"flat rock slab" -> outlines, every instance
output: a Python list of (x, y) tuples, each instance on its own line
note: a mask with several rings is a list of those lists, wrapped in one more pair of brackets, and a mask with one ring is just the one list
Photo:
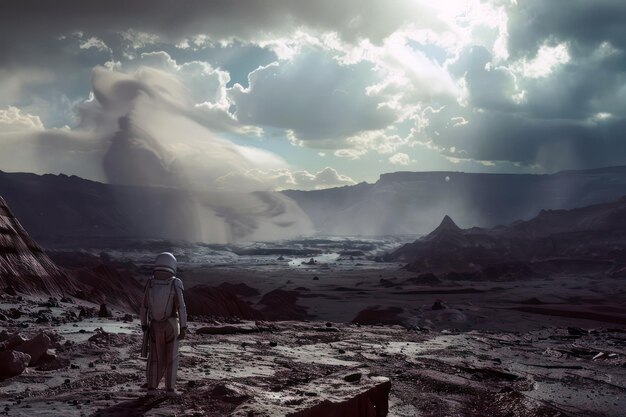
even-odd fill
[(280, 392), (257, 390), (251, 394), (251, 399), (241, 405), (233, 412), (232, 416), (284, 417), (385, 417), (388, 413), (388, 405), (391, 383), (388, 377), (372, 375), (369, 370), (360, 369), (332, 374), (326, 377), (315, 379), (306, 384), (284, 389)]

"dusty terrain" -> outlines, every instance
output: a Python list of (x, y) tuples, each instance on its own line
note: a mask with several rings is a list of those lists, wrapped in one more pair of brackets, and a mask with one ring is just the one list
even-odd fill
[[(623, 306), (626, 292), (622, 280), (577, 276), (505, 283), (435, 282), (414, 284), (418, 276), (391, 264), (374, 264), (376, 269), (358, 265), (356, 260), (312, 265), (266, 260), (266, 266), (194, 266), (183, 263), (181, 276), (189, 288), (198, 282), (216, 286), (222, 282), (245, 283), (259, 294), (242, 296), (253, 308), (287, 314), (302, 312), (311, 321), (241, 321), (231, 318), (199, 318), (191, 322), (190, 337), (183, 342), (179, 384), (180, 398), (148, 397), (142, 388), (145, 362), (139, 358), (140, 334), (136, 317), (132, 322), (123, 322), (125, 312), (113, 310), (113, 318), (77, 318), (81, 305), (97, 317), (98, 306), (71, 297), (48, 308), (47, 300), (1, 294), (2, 311), (5, 315), (3, 339), (15, 331), (31, 338), (42, 331), (51, 336), (51, 351), (61, 360), (59, 370), (40, 365), (29, 367), (23, 374), (0, 382), (0, 411), (8, 415), (94, 415), (111, 416), (134, 415), (369, 415), (356, 404), (378, 404), (379, 413), (388, 404), (390, 416), (621, 416), (626, 406), (626, 312)], [(280, 289), (293, 296), (269, 310), (259, 302), (281, 282)], [(23, 312), (20, 318), (10, 319), (11, 308)], [(346, 375), (361, 374), (357, 382), (345, 381)], [(349, 324), (357, 315), (364, 324)], [(444, 309), (433, 310), (438, 299)]]
[[(319, 238), (231, 245), (209, 245), (157, 240), (99, 240), (96, 245), (42, 251), (6, 210), (0, 261), (9, 272), (27, 266), (42, 273), (5, 275), (0, 294), (0, 414), (20, 416), (133, 416), (146, 415), (351, 417), (414, 416), (575, 416), (622, 417), (626, 408), (626, 295), (621, 228), (615, 228), (610, 241), (594, 230), (582, 230), (589, 239), (550, 238), (563, 256), (538, 258), (536, 252), (515, 250), (536, 246), (526, 237), (500, 230), (460, 229), (449, 219), (426, 237)], [(137, 300), (150, 273), (154, 254), (169, 249), (176, 254), (189, 306), (190, 334), (182, 343), (178, 397), (148, 396), (143, 386), (145, 361), (139, 358), (141, 334), (136, 314)], [(583, 215), (602, 222), (579, 221), (578, 212), (564, 213), (586, 227), (620, 219), (625, 201), (603, 209), (604, 217)], [(415, 258), (394, 260), (396, 254)]]

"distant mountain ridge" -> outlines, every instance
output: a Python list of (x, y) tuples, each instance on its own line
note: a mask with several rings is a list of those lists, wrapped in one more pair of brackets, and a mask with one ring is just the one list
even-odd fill
[(47, 247), (69, 245), (80, 248), (82, 243), (133, 238), (183, 240), (190, 242), (225, 243), (241, 239), (254, 240), (257, 231), (263, 236), (269, 235), (281, 238), (311, 231), (310, 220), (289, 197), (277, 192), (262, 191), (246, 193), (235, 190), (190, 190), (168, 187), (107, 184), (84, 179), (76, 176), (23, 173), (7, 173), (0, 171), (0, 196), (4, 197), (16, 215), (34, 238)]
[(531, 220), (515, 222), (508, 226), (501, 226), (489, 229), (475, 227), (467, 229), (459, 229), (449, 216), (445, 216), (440, 226), (427, 235), (401, 247), (386, 256), (387, 260), (408, 262), (408, 269), (418, 272), (443, 272), (482, 273), (485, 269), (505, 265), (510, 269), (512, 264), (518, 271), (521, 265), (525, 266), (522, 272), (527, 273), (538, 264), (557, 261), (560, 268), (568, 267), (575, 268), (583, 264), (592, 265), (602, 271), (613, 274), (615, 270), (622, 270), (626, 264), (626, 196), (616, 201), (568, 210), (544, 210)]
[(401, 172), (382, 174), (375, 184), (363, 183), (331, 189), (308, 191), (288, 190), (282, 192), (295, 200), (311, 219), (316, 230), (321, 234), (354, 235), (424, 234), (434, 229), (443, 215), (447, 213), (462, 227), (492, 227), (534, 217), (543, 209), (567, 209), (587, 206), (616, 200), (626, 194), (626, 165), (591, 170), (567, 171), (546, 175), (524, 174), (493, 174), (450, 172)]
[[(317, 233), (332, 235), (420, 235), (429, 233), (438, 225), (443, 215), (447, 214), (461, 227), (492, 227), (532, 218), (545, 209), (569, 209), (613, 201), (626, 194), (626, 166), (583, 171), (568, 171), (550, 175), (510, 174), (481, 174), (450, 172), (401, 172), (385, 174), (374, 184), (365, 183), (323, 190), (307, 191), (288, 190), (281, 193), (253, 193), (247, 207), (239, 213), (232, 207), (225, 209), (219, 205), (228, 195), (206, 194), (199, 208), (187, 191), (173, 188), (128, 186), (99, 183), (74, 176), (0, 172), (0, 192), (32, 237), (47, 247), (62, 246), (68, 243), (80, 248), (82, 241), (91, 242), (108, 239), (148, 238), (202, 241), (199, 225), (210, 215), (224, 223), (224, 230), (216, 228), (216, 233), (228, 234), (241, 229), (253, 229), (260, 214), (269, 221), (287, 205), (295, 206), (307, 223), (310, 219)], [(296, 237), (283, 235), (274, 238)]]

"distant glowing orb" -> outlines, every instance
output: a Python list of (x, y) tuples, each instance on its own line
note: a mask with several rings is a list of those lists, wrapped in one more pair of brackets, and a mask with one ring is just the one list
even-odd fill
[(446, 182), (449, 182), (450, 180), (450, 176), (446, 176), (445, 179)]

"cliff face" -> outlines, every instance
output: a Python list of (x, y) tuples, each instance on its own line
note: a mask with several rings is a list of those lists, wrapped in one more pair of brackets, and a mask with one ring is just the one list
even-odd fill
[(375, 184), (360, 184), (338, 188), (312, 191), (283, 191), (290, 197), (295, 200), (311, 219), (317, 231), (325, 234), (352, 235), (426, 234), (435, 228), (441, 220), (442, 213), (447, 213), (462, 227), (490, 227), (536, 216), (543, 209), (569, 209), (613, 201), (626, 194), (626, 167), (613, 167), (594, 170), (562, 172), (550, 175), (510, 174), (479, 174), (456, 172), (402, 172), (383, 174)]
[(19, 291), (29, 293), (40, 292), (52, 295), (61, 295), (74, 292), (76, 288), (73, 283), (62, 270), (57, 267), (38, 244), (32, 239), (8, 207), (4, 199), (0, 196), (0, 287), (4, 288), (10, 286)]

